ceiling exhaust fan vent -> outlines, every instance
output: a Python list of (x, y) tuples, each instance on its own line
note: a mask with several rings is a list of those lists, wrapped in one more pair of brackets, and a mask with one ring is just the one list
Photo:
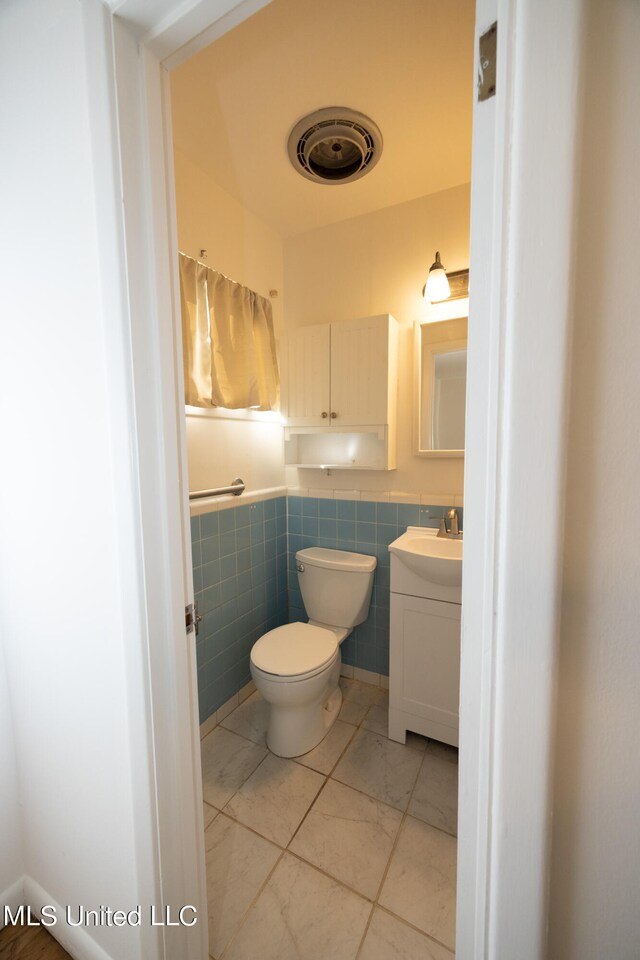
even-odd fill
[(366, 116), (349, 108), (331, 107), (316, 111), (300, 120), (293, 128), (288, 138), (288, 153), (293, 166), (303, 176), (318, 183), (333, 184), (349, 182), (359, 179), (371, 170), (379, 160), (382, 150), (382, 136), (376, 124)]

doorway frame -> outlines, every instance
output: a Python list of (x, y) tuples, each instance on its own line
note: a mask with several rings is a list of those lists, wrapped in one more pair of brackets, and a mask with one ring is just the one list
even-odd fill
[[(470, 304), (468, 438), (466, 466), (461, 693), (461, 752), (457, 955), (463, 960), (516, 957), (520, 960), (542, 960), (544, 953), (555, 667), (564, 474), (564, 417), (569, 339), (573, 126), (579, 53), (579, 2), (570, 0), (559, 10), (547, 0), (477, 0), (476, 37), (498, 20), (498, 96), (474, 108), (471, 251), (472, 297)], [(120, 175), (118, 202), (124, 197), (119, 241), (128, 306), (128, 350), (134, 393), (130, 430), (136, 441), (149, 641), (148, 651), (156, 796), (158, 880), (163, 903), (195, 903), (206, 910), (194, 642), (175, 643), (184, 633), (184, 605), (192, 598), (184, 426), (180, 415), (182, 373), (175, 360), (180, 333), (175, 255), (177, 243), (169, 103), (169, 71), (262, 7), (270, 0), (166, 0), (154, 9), (138, 0), (114, 0), (114, 11), (105, 10), (102, 31), (114, 96), (104, 107)], [(165, 942), (161, 955), (172, 960), (203, 960), (207, 956), (206, 923)], [(524, 118), (544, 118), (555, 152), (565, 147), (567, 159), (556, 169), (550, 146), (542, 150), (542, 170), (555, 169), (551, 190), (534, 168), (535, 132)], [(551, 269), (543, 290), (533, 287), (533, 264), (542, 239)], [(532, 444), (523, 427), (534, 423), (542, 442)], [(547, 389), (544, 399), (534, 393), (542, 375)], [(547, 473), (539, 471), (541, 443), (547, 460)], [(547, 63), (544, 76), (536, 69), (541, 57)], [(557, 229), (547, 237), (549, 218)]]

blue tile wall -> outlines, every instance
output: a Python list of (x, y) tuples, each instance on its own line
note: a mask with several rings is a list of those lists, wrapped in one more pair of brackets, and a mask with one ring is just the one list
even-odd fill
[[(367, 621), (357, 627), (342, 645), (342, 658), (344, 663), (385, 675), (389, 672), (390, 556), (387, 546), (410, 526), (438, 527), (440, 520), (450, 507), (311, 498), (290, 496), (287, 505), (289, 564), (289, 622), (308, 620), (298, 583), (295, 565), (295, 551), (312, 546), (352, 551), (378, 557), (370, 611)], [(456, 507), (462, 528), (463, 510)]]
[[(369, 616), (342, 645), (343, 662), (388, 676), (389, 646), (390, 558), (387, 547), (410, 525), (437, 526), (448, 507), (292, 497), (282, 497), (212, 512), (191, 518), (194, 590), (202, 620), (196, 644), (200, 723), (204, 721), (250, 680), (249, 656), (252, 645), (262, 634), (284, 623), (307, 619), (295, 570), (295, 551), (311, 545), (358, 552), (378, 557)], [(462, 526), (462, 509), (457, 508)]]
[(250, 680), (249, 656), (252, 645), (263, 633), (288, 621), (288, 600), (286, 498), (280, 497), (259, 502), (216, 511), (191, 518), (194, 589), (202, 620), (196, 644), (199, 705), (201, 723)]

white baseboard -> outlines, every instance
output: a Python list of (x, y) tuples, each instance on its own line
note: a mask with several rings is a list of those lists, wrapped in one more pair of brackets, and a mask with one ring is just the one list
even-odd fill
[(235, 693), (216, 710), (216, 720), (219, 725), (239, 704), (239, 694)]
[(204, 739), (217, 725), (216, 713), (214, 712), (211, 716), (200, 725), (200, 740)]
[(239, 702), (241, 703), (249, 697), (256, 690), (255, 681), (251, 680), (240, 689), (239, 694)]
[(24, 895), (24, 877), (19, 877), (13, 884), (0, 894), (0, 931), (5, 926), (4, 917), (4, 910), (5, 906), (9, 907), (13, 913), (21, 905), (25, 902)]
[(380, 686), (380, 674), (357, 667), (354, 667), (353, 679), (375, 686)]
[(54, 907), (58, 922), (54, 925), (45, 927), (48, 933), (76, 960), (115, 960), (102, 949), (88, 933), (86, 928), (69, 926), (65, 921), (65, 908), (60, 905), (36, 882), (29, 877), (23, 877), (24, 897), (22, 902), (30, 905), (33, 916), (39, 913), (43, 906), (48, 905)]

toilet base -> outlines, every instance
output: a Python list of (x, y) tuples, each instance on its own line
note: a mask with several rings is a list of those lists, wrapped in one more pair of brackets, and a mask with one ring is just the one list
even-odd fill
[(316, 722), (307, 725), (307, 729), (294, 731), (293, 724), (297, 723), (297, 717), (292, 716), (293, 710), (271, 705), (269, 725), (267, 735), (267, 746), (272, 753), (283, 758), (291, 758), (304, 755), (319, 745), (335, 723), (342, 704), (342, 691), (338, 685), (331, 694), (329, 698), (316, 714)]
[(325, 737), (337, 719), (342, 703), (342, 692), (339, 686), (341, 659), (338, 651), (337, 658), (326, 673), (293, 683), (265, 684), (264, 675), (258, 676), (258, 671), (252, 670), (256, 684), (269, 704), (269, 716), (267, 734), (267, 746), (272, 753), (283, 758), (290, 758), (300, 756), (315, 748)]

